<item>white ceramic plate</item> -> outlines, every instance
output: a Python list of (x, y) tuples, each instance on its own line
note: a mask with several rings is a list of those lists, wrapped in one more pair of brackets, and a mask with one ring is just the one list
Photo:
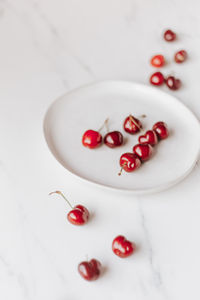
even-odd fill
[[(200, 147), (200, 126), (198, 121), (190, 110), (174, 97), (159, 90), (160, 89), (129, 82), (117, 81), (105, 81), (77, 89), (65, 95), (54, 102), (47, 111), (44, 121), (44, 132), (47, 143), (51, 151), (55, 157), (68, 171), (86, 181), (100, 186), (139, 194), (159, 191), (167, 188), (175, 184), (184, 178), (192, 169), (198, 158)], [(151, 129), (153, 124), (159, 121), (163, 121), (167, 123), (170, 131), (170, 135), (168, 139), (161, 141), (155, 148), (155, 155), (139, 169), (132, 173), (123, 172), (122, 176), (118, 176), (119, 168), (119, 159), (122, 153), (131, 151), (133, 146), (137, 143), (138, 135), (130, 135), (124, 132), (122, 126), (124, 119), (130, 114), (137, 116), (146, 114), (146, 118), (142, 120), (145, 130)], [(113, 149), (103, 145), (96, 149), (91, 150), (82, 146), (81, 140), (84, 132), (89, 129), (99, 130), (104, 120), (109, 117), (109, 130), (118, 130), (123, 132), (126, 142), (123, 146)], [(106, 134), (105, 130), (101, 133)]]

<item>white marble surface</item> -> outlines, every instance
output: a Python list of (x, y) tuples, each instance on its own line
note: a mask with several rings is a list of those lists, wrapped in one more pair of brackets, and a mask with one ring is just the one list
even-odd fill
[[(200, 208), (199, 193), (200, 167), (197, 165), (191, 175), (179, 185), (163, 193), (142, 197), (128, 197), (97, 190), (74, 181), (50, 154), (43, 137), (42, 124), (44, 113), (51, 102), (65, 92), (83, 84), (103, 79), (116, 79), (131, 80), (148, 84), (148, 77), (152, 70), (148, 62), (149, 58), (153, 53), (162, 52), (170, 59), (176, 49), (185, 48), (189, 53), (189, 60), (183, 65), (170, 64), (164, 69), (166, 74), (173, 70), (183, 81), (184, 87), (175, 94), (200, 118), (200, 86), (199, 81), (200, 59), (200, 2), (196, 0), (184, 2), (180, 0), (161, 1), (155, 0), (0, 0), (0, 9), (0, 173), (1, 189), (0, 212), (0, 296), (2, 300), (57, 300), (102, 299), (173, 300), (200, 299), (199, 279), (200, 273)], [(87, 226), (80, 228), (71, 226), (66, 220), (67, 207), (62, 199), (50, 198), (47, 193), (55, 189), (62, 189), (74, 203), (84, 203), (94, 215)], [(85, 282), (78, 274), (76, 268), (78, 263), (87, 256), (98, 258), (107, 269), (101, 279), (92, 283)], [(126, 260), (121, 260), (113, 255), (110, 249), (112, 238), (120, 232), (136, 242), (139, 248), (135, 255)], [(179, 40), (173, 44), (164, 43), (160, 37), (162, 30), (167, 27), (172, 27), (179, 35)]]

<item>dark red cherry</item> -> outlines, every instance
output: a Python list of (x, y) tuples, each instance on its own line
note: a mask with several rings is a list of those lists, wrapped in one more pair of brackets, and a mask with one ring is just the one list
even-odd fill
[(63, 193), (59, 191), (54, 191), (56, 192), (51, 192), (50, 195), (55, 193), (61, 195), (65, 200), (71, 208), (71, 209), (67, 215), (67, 218), (70, 223), (76, 225), (83, 225), (88, 222), (89, 216), (89, 211), (82, 205), (76, 205), (74, 208), (68, 200), (63, 194)]
[(150, 78), (150, 83), (154, 85), (158, 86), (162, 85), (164, 81), (164, 77), (162, 73), (160, 72), (156, 72), (152, 74)]
[(176, 34), (171, 30), (166, 30), (164, 33), (164, 39), (169, 42), (174, 41), (176, 38)]
[(151, 145), (147, 144), (138, 144), (133, 147), (133, 153), (137, 155), (142, 161), (146, 161), (147, 160), (151, 157), (153, 153), (153, 149)]
[(112, 249), (115, 254), (120, 257), (123, 258), (130, 256), (134, 252), (136, 247), (135, 246), (132, 242), (128, 241), (124, 236), (120, 235), (113, 240), (112, 245)]
[(78, 266), (78, 269), (79, 273), (85, 280), (92, 281), (96, 280), (100, 275), (101, 271), (101, 264), (98, 260), (94, 259), (89, 260), (91, 261), (85, 261), (81, 262)]
[(123, 135), (118, 131), (115, 131), (107, 133), (105, 137), (104, 138), (104, 142), (108, 147), (113, 148), (117, 147), (122, 145), (123, 141)]
[(138, 140), (140, 144), (150, 144), (152, 146), (156, 145), (158, 143), (158, 139), (155, 131), (151, 130), (149, 130), (143, 135), (139, 136)]
[(157, 135), (160, 140), (165, 139), (169, 136), (169, 133), (168, 128), (166, 123), (160, 121), (158, 122), (155, 124), (154, 123), (153, 129), (156, 133)]
[(160, 67), (164, 66), (165, 62), (164, 56), (159, 54), (160, 55), (156, 55), (151, 58), (151, 65), (154, 67)]
[(170, 76), (168, 77), (167, 77), (166, 81), (166, 85), (172, 90), (176, 90), (180, 88), (181, 84), (181, 81), (180, 80), (175, 78), (176, 77)]
[(182, 50), (178, 51), (176, 54), (175, 52), (174, 59), (176, 63), (181, 63), (185, 61), (187, 57), (187, 52), (185, 50)]
[(92, 130), (87, 130), (83, 135), (82, 140), (82, 144), (86, 147), (90, 148), (91, 149), (98, 147), (101, 143), (102, 141), (102, 137), (100, 133), (96, 131)]
[(122, 170), (126, 171), (127, 172), (132, 172), (140, 167), (141, 163), (141, 162), (137, 155), (136, 155), (132, 153), (123, 153), (120, 158), (120, 162), (121, 170), (118, 175), (121, 175)]
[(141, 121), (136, 118), (131, 115), (130, 115), (125, 119), (124, 124), (123, 126), (125, 131), (131, 134), (134, 134), (141, 130), (142, 126)]

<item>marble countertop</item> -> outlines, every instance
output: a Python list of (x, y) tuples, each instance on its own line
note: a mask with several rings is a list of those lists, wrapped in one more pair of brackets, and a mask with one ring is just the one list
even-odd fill
[[(200, 208), (199, 193), (200, 167), (197, 163), (192, 173), (180, 184), (165, 192), (146, 196), (134, 197), (99, 190), (87, 185), (77, 183), (54, 158), (49, 151), (43, 137), (42, 124), (45, 112), (54, 99), (66, 92), (81, 85), (104, 79), (118, 79), (129, 80), (148, 84), (149, 75), (153, 70), (149, 64), (150, 56), (159, 52), (165, 54), (169, 62), (175, 51), (182, 48), (188, 51), (190, 59), (182, 65), (168, 63), (164, 70), (165, 75), (172, 72), (183, 80), (183, 87), (174, 94), (200, 118), (200, 86), (199, 81), (200, 59), (200, 2), (193, 0), (184, 2), (180, 0), (161, 1), (152, 0), (0, 0), (0, 142), (0, 173), (1, 189), (0, 212), (0, 294), (2, 300), (41, 300), (120, 299), (155, 300), (200, 299), (199, 279), (200, 273)], [(73, 203), (82, 203), (92, 212), (93, 217), (88, 225), (80, 228), (74, 227), (66, 221), (67, 207), (63, 200), (55, 197), (49, 197), (48, 193), (56, 189), (62, 190)], [(97, 257), (107, 269), (98, 281), (91, 283), (85, 282), (77, 272), (77, 264), (87, 257)], [(111, 249), (111, 240), (121, 232), (138, 245), (137, 253), (128, 259), (121, 260), (113, 255)], [(170, 44), (162, 41), (161, 35), (163, 30), (169, 27), (178, 33), (178, 40)], [(171, 92), (163, 86), (164, 91)]]

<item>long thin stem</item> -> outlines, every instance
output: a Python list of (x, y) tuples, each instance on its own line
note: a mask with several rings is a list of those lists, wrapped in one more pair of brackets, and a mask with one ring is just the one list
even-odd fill
[(55, 191), (50, 193), (49, 194), (49, 195), (56, 194), (57, 194), (61, 195), (71, 208), (73, 209), (73, 206), (71, 204), (61, 191)]
[(107, 118), (104, 122), (102, 126), (99, 128), (98, 132), (100, 132), (104, 127), (105, 126), (108, 133), (108, 124), (109, 118)]
[(129, 117), (130, 119), (141, 132), (141, 128), (137, 123), (132, 116), (131, 114)]

